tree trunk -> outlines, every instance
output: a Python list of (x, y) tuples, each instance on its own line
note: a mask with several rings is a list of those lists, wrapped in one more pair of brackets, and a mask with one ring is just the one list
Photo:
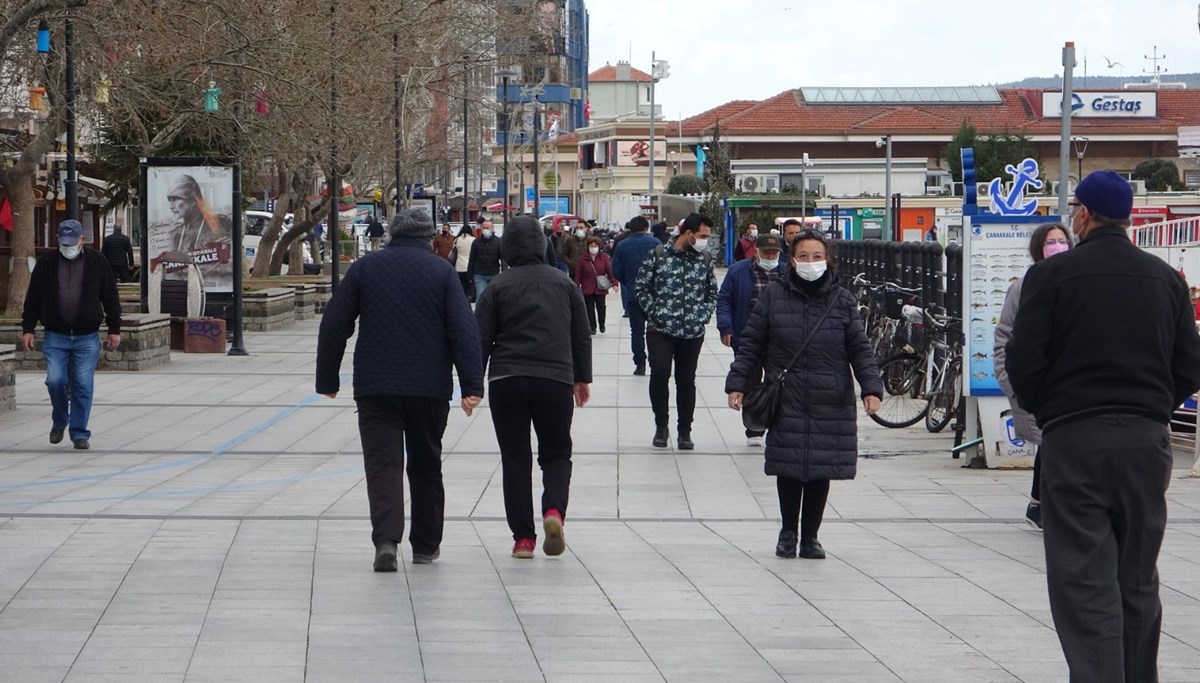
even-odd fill
[(0, 173), (0, 182), (6, 189), (11, 204), (13, 229), (12, 234), (12, 270), (8, 278), (8, 289), (5, 309), (10, 314), (21, 314), (23, 307), (30, 280), (33, 258), (35, 254), (35, 219), (33, 186), (34, 172), (22, 172), (22, 167), (18, 166)]
[[(304, 256), (303, 244), (305, 239), (298, 239), (292, 242), (288, 250), (289, 256), (289, 267), (288, 274), (303, 274)], [(314, 264), (321, 264), (319, 249), (312, 254)]]
[[(283, 235), (273, 251), (270, 264), (270, 275), (276, 276), (281, 274), (284, 255), (288, 253), (293, 244), (300, 244), (300, 240), (306, 239), (315, 223), (312, 219), (299, 223), (294, 223), (292, 228)], [(289, 262), (293, 262), (293, 256), (289, 255)], [(302, 265), (298, 271), (302, 272)], [(302, 264), (302, 252), (300, 258)]]
[(289, 203), (282, 196), (276, 200), (276, 206), (267, 229), (263, 232), (253, 264), (253, 272), (261, 275), (269, 272), (275, 247), (278, 243), (282, 229), (284, 219)]

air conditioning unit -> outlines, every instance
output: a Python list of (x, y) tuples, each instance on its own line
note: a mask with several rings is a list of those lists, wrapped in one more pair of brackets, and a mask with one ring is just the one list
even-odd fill
[(990, 196), (990, 183), (986, 182), (976, 182), (976, 193), (978, 197), (986, 197)]
[(742, 190), (748, 193), (755, 193), (778, 192), (779, 188), (779, 175), (745, 175), (740, 180), (740, 185)]
[(1135, 195), (1143, 195), (1147, 194), (1147, 189), (1146, 182), (1142, 180), (1131, 180), (1130, 183), (1132, 188)]

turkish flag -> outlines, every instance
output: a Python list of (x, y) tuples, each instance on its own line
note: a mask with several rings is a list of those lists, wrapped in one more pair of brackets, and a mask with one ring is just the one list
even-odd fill
[(13, 232), (13, 227), (11, 205), (7, 197), (0, 199), (0, 227), (10, 232)]

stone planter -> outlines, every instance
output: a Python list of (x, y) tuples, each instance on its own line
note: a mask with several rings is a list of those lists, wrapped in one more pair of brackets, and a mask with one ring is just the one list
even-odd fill
[(324, 282), (315, 285), (316, 291), (316, 299), (315, 312), (318, 316), (323, 313), (332, 295), (332, 283)]
[(16, 409), (15, 378), (16, 361), (15, 356), (15, 351), (9, 348), (0, 348), (0, 413), (10, 412)]
[(307, 320), (315, 317), (318, 294), (317, 293), (317, 286), (312, 284), (299, 284), (291, 286), (295, 294), (295, 320)]
[[(161, 366), (170, 361), (170, 316), (163, 314), (132, 314), (123, 317), (121, 344), (116, 351), (106, 349), (107, 332), (103, 329), (97, 333), (102, 345), (98, 369), (108, 371), (143, 371)], [(36, 331), (34, 349), (28, 352), (24, 351), (20, 338), (18, 326), (16, 339), (13, 345), (18, 370), (27, 371), (45, 370), (45, 364), (42, 350), (44, 343), (44, 330), (40, 328)]]
[(247, 292), (243, 298), (244, 323), (246, 331), (266, 331), (279, 329), (292, 325), (296, 318), (296, 292), (291, 288), (279, 287)]

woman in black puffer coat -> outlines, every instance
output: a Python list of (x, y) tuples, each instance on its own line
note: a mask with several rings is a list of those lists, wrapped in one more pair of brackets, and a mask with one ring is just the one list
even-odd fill
[(827, 268), (824, 234), (806, 230), (798, 235), (791, 248), (792, 266), (784, 280), (771, 284), (762, 292), (741, 338), (739, 350), (725, 382), (731, 408), (738, 411), (751, 374), (765, 366), (767, 378), (776, 377), (820, 322), (808, 346), (790, 369), (782, 389), (776, 420), (766, 436), (765, 474), (776, 476), (782, 520), (776, 555), (794, 559), (799, 539), (801, 557), (820, 560), (826, 556), (817, 537), (828, 495), (830, 480), (854, 479), (857, 465), (857, 412), (851, 368), (860, 387), (864, 407), (869, 415), (877, 411), (884, 392), (878, 367), (858, 314), (855, 298), (840, 285), (837, 274)]

